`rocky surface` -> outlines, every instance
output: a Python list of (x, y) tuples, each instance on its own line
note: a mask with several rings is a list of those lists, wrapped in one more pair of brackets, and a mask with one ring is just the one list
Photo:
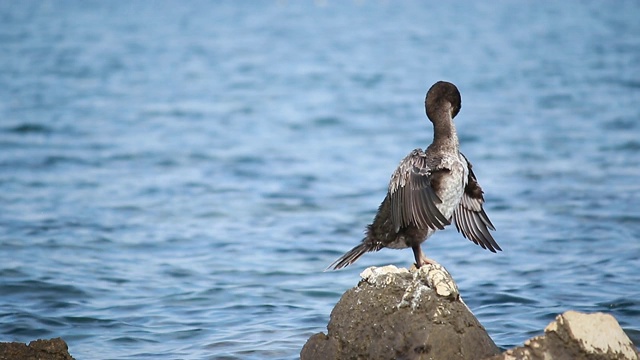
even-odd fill
[[(320, 333), (310, 336), (299, 357), (303, 360), (324, 359), (447, 359), (522, 360), (640, 360), (640, 354), (613, 316), (602, 313), (586, 314), (573, 311), (568, 311), (560, 315), (544, 329), (544, 334), (526, 341), (523, 346), (514, 348), (501, 353), (460, 297), (456, 284), (446, 270), (439, 265), (427, 265), (418, 270), (399, 269), (393, 266), (366, 269), (361, 275), (362, 279), (358, 285), (345, 293), (332, 311), (327, 335)], [(16, 342), (0, 343), (0, 360), (73, 360), (66, 343), (60, 338), (45, 340), (35, 340), (27, 344)]]
[(604, 313), (586, 314), (573, 311), (567, 311), (546, 327), (544, 335), (527, 340), (524, 345), (501, 353), (478, 321), (461, 299), (456, 284), (446, 270), (439, 265), (428, 265), (416, 270), (399, 269), (393, 266), (367, 268), (361, 275), (362, 279), (358, 285), (345, 293), (332, 311), (327, 334), (319, 333), (310, 337), (300, 353), (301, 360), (330, 359), (447, 359), (525, 360), (563, 360), (568, 359), (583, 360), (610, 360), (617, 359), (640, 360), (637, 350), (614, 318)]
[(497, 356), (491, 357), (486, 360), (547, 360), (551, 359), (604, 360), (614, 359), (635, 360), (640, 359), (637, 351), (614, 317), (603, 313), (586, 314), (573, 311), (568, 311), (559, 316), (545, 328), (544, 335), (536, 337), (526, 341), (524, 346), (511, 349)]
[(439, 265), (426, 265), (417, 270), (399, 269), (393, 266), (367, 268), (361, 275), (362, 279), (358, 285), (345, 293), (332, 311), (327, 335), (321, 333), (311, 336), (301, 351), (301, 360), (322, 359), (477, 359), (497, 354), (500, 352), (485, 330), (460, 298), (456, 284), (446, 270)]
[(67, 344), (60, 338), (52, 338), (54, 339), (44, 340), (40, 339), (31, 342), (27, 345), (23, 343), (15, 342), (8, 342), (0, 343), (0, 360), (73, 360), (73, 357), (69, 354)]

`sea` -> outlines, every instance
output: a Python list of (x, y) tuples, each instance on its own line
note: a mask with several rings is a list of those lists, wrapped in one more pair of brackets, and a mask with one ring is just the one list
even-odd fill
[(504, 251), (494, 254), (468, 241), (451, 226), (422, 244), (426, 255), (444, 265), (458, 283), (462, 297), (499, 347), (505, 350), (539, 334), (559, 314), (569, 310), (612, 314), (637, 347), (640, 341), (640, 1), (390, 1), (386, 0), (126, 1), (25, 0), (0, 2), (0, 341), (7, 342), (63, 337), (75, 359), (296, 359), (309, 336), (326, 330), (331, 311), (343, 293), (358, 283), (362, 270), (371, 266), (412, 266), (411, 249), (371, 252), (343, 271), (323, 271), (332, 261), (359, 243), (387, 191), (389, 178), (401, 159), (414, 149), (428, 147), (434, 133), (424, 111), (425, 92), (439, 79), (455, 83), (462, 94), (462, 110), (455, 119), (461, 145), (484, 191), (486, 211), (497, 229), (493, 235)]

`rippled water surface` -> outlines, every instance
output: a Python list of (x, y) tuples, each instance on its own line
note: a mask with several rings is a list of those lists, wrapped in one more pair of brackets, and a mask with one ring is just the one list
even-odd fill
[(462, 145), (485, 191), (487, 211), (498, 229), (495, 237), (505, 251), (494, 255), (467, 241), (451, 228), (434, 236), (425, 244), (426, 254), (444, 264), (458, 281), (463, 297), (500, 347), (511, 347), (538, 333), (559, 313), (570, 309), (613, 313), (636, 344), (640, 344), (640, 58), (640, 5), (637, 1), (603, 2), (442, 2), (328, 1), (102, 2), (48, 1), (4, 1), (0, 8), (0, 341), (21, 341), (62, 336), (77, 359), (215, 359), (295, 359), (308, 336), (325, 329), (331, 310), (344, 291), (358, 283), (360, 271), (371, 265), (411, 265), (411, 250), (387, 250), (367, 255), (347, 270), (327, 273), (321, 270), (358, 242), (384, 195), (389, 177), (400, 159), (415, 147), (426, 147), (433, 136), (423, 108), (425, 91), (438, 79), (453, 81), (462, 90), (463, 108), (456, 120)]

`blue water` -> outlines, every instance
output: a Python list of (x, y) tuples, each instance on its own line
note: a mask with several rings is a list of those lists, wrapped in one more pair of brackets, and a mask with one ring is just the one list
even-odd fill
[(387, 250), (367, 255), (347, 270), (326, 273), (321, 270), (359, 241), (386, 191), (387, 182), (398, 161), (415, 147), (426, 147), (433, 136), (423, 108), (424, 92), (437, 80), (453, 81), (462, 92), (463, 108), (456, 120), (462, 145), (485, 192), (487, 212), (498, 229), (494, 236), (505, 251), (494, 255), (470, 243), (451, 228), (432, 237), (424, 246), (427, 255), (445, 265), (457, 280), (462, 296), (499, 346), (507, 349), (539, 333), (557, 314), (570, 309), (613, 314), (636, 344), (640, 344), (640, 125), (640, 3), (636, 1), (488, 2), (358, 1), (99, 2), (53, 1), (5, 1), (0, 4), (0, 341), (25, 341), (61, 336), (76, 359), (295, 359), (309, 335), (325, 330), (331, 310), (343, 292), (358, 283), (360, 271), (371, 265), (411, 265), (411, 250)]

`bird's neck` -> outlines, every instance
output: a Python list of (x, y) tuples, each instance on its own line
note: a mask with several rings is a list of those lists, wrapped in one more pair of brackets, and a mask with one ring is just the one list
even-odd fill
[(447, 116), (446, 121), (438, 121), (434, 122), (434, 134), (433, 145), (441, 149), (452, 150), (459, 150), (459, 142), (457, 134), (456, 129), (450, 116)]

